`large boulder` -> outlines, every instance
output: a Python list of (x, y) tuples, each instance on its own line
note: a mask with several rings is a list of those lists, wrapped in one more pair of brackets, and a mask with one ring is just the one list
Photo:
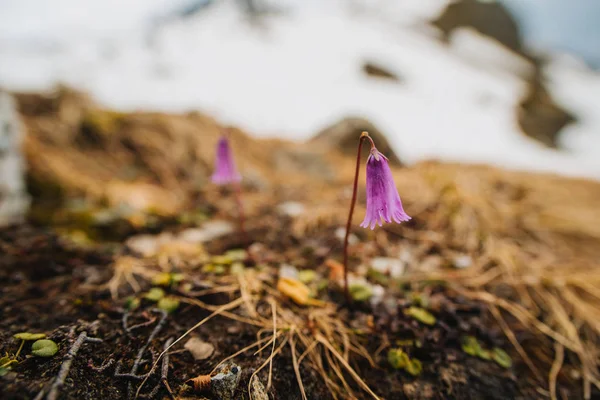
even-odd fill
[[(385, 135), (372, 123), (364, 118), (354, 117), (347, 117), (327, 127), (315, 135), (310, 141), (311, 144), (326, 148), (335, 149), (347, 155), (356, 156), (358, 139), (363, 131), (367, 131), (374, 141), (379, 151), (387, 156), (391, 164), (399, 166), (403, 165), (390, 145)], [(366, 158), (367, 151), (363, 151), (364, 157)]]

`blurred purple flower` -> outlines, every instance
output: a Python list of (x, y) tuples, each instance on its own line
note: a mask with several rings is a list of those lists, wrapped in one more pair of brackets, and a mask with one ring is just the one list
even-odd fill
[(233, 159), (231, 149), (227, 137), (223, 136), (218, 141), (216, 152), (215, 171), (211, 178), (212, 182), (219, 185), (222, 185), (241, 181), (241, 176), (237, 170), (236, 166)]
[(382, 226), (383, 221), (389, 223), (393, 221), (399, 223), (412, 219), (404, 211), (388, 162), (387, 158), (375, 148), (373, 147), (367, 161), (366, 174), (366, 192), (367, 196), (366, 203), (367, 207), (365, 219), (360, 226), (365, 228), (369, 227), (373, 230), (376, 224)]

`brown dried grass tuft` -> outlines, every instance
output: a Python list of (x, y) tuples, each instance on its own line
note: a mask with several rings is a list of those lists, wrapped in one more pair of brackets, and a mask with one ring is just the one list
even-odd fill
[[(577, 363), (573, 367), (582, 377), (585, 399), (591, 398), (591, 385), (599, 385), (600, 287), (600, 214), (595, 203), (600, 195), (600, 185), (593, 182), (540, 175), (501, 171), (487, 167), (477, 168), (432, 164), (422, 166), (431, 189), (437, 195), (423, 194), (424, 198), (431, 201), (416, 218), (422, 225), (409, 233), (416, 241), (433, 241), (443, 254), (450, 256), (453, 249), (472, 256), (473, 265), (467, 269), (440, 268), (434, 271), (422, 271), (414, 267), (408, 280), (437, 279), (445, 281), (465, 296), (486, 303), (509, 339), (536, 377), (550, 376), (548, 386), (553, 394), (562, 361), (546, 365), (542, 362), (533, 363), (529, 355), (537, 352), (535, 348), (524, 349), (517, 341), (513, 330), (528, 330), (540, 338), (539, 345), (546, 352), (554, 352), (551, 343), (577, 356)], [(418, 203), (418, 194), (410, 193), (410, 199)], [(560, 350), (556, 350), (555, 360), (561, 360)]]

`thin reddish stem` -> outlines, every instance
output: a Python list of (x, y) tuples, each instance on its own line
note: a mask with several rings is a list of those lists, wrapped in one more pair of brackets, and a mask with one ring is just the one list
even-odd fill
[(242, 192), (241, 183), (238, 182), (233, 184), (234, 190), (234, 194), (235, 198), (238, 208), (238, 217), (240, 226), (240, 230), (245, 240), (247, 236), (245, 229), (245, 216), (243, 204), (242, 199)]
[(367, 132), (362, 132), (359, 140), (356, 163), (356, 167), (353, 186), (353, 192), (346, 229), (344, 241), (343, 254), (344, 276), (344, 289), (346, 302), (351, 305), (351, 299), (348, 284), (348, 247), (350, 231), (354, 209), (356, 201), (357, 195), (358, 179), (360, 171), (361, 156), (361, 152), (363, 141), (367, 138), (371, 143), (371, 149), (375, 148), (373, 140), (370, 137)]

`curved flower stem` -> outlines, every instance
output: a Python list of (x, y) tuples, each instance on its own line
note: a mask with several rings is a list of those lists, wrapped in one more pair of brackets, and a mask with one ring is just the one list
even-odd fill
[(356, 167), (353, 186), (353, 192), (346, 229), (344, 241), (343, 254), (344, 276), (344, 289), (346, 301), (349, 305), (351, 301), (348, 284), (348, 247), (351, 223), (357, 196), (358, 177), (360, 172), (361, 154), (362, 145), (364, 140), (367, 139), (371, 142), (371, 149), (376, 148), (373, 141), (366, 131), (361, 134), (359, 141), (356, 162)]
[(234, 192), (235, 198), (238, 208), (238, 215), (240, 227), (240, 230), (244, 238), (247, 239), (247, 236), (245, 228), (245, 216), (242, 199), (242, 190), (240, 182), (233, 184), (234, 188)]

